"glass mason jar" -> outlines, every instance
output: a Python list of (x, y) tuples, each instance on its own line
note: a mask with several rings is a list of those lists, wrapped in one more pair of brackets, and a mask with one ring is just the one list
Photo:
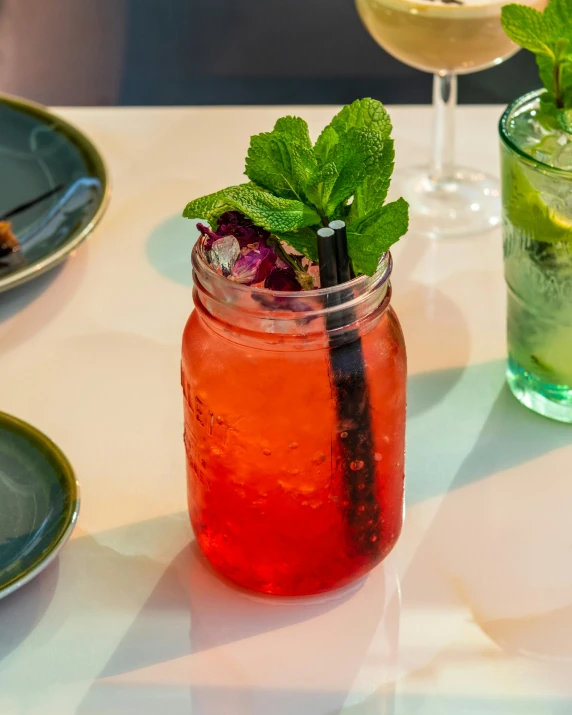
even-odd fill
[(543, 158), (572, 167), (572, 136), (549, 130), (537, 118), (541, 92), (533, 92), (522, 97), (509, 106), (500, 122), (503, 219), (504, 268), (508, 291), (507, 335), (508, 339), (508, 382), (513, 393), (524, 405), (541, 414), (564, 422), (572, 422), (572, 170), (553, 168)]
[(194, 309), (184, 330), (182, 359), (189, 512), (197, 540), (206, 557), (225, 577), (248, 589), (287, 596), (314, 594), (343, 586), (367, 573), (389, 553), (400, 534), (403, 510), (406, 382), (406, 357), (401, 327), (390, 305), (391, 256), (386, 253), (374, 277), (359, 277), (341, 287), (300, 292), (277, 292), (244, 286), (218, 275), (208, 266), (200, 242), (193, 249)]

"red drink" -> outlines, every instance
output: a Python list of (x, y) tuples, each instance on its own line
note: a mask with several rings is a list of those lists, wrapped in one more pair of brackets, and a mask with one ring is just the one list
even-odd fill
[[(327, 331), (323, 309), (333, 293), (347, 298), (347, 287), (299, 293), (275, 293), (236, 284), (214, 273), (206, 264), (198, 247), (192, 257), (195, 273), (195, 310), (190, 317), (183, 336), (182, 380), (184, 393), (189, 511), (197, 540), (208, 559), (223, 575), (242, 586), (262, 592), (285, 595), (313, 594), (342, 586), (366, 573), (387, 555), (400, 535), (403, 505), (406, 357), (399, 321), (389, 306), (391, 261), (388, 255), (373, 278), (361, 277), (352, 281), (351, 297), (353, 324)], [(343, 442), (353, 425), (340, 424), (335, 392), (332, 388), (330, 345), (333, 332), (344, 342), (360, 339), (369, 392), (373, 473), (366, 479), (362, 460), (352, 461), (349, 470), (343, 456)], [(332, 309), (344, 323), (343, 305)]]

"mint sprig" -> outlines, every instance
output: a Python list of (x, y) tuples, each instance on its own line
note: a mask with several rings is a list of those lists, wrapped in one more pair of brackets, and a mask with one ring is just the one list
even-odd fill
[(547, 91), (542, 100), (543, 115), (552, 116), (565, 131), (572, 132), (572, 3), (568, 0), (551, 0), (544, 11), (540, 12), (531, 7), (515, 4), (505, 5), (502, 9), (501, 21), (506, 34), (517, 44), (535, 54), (540, 77)]
[(387, 250), (407, 231), (408, 223), (408, 203), (401, 197), (396, 201), (389, 203), (348, 225), (348, 250), (355, 272), (371, 275), (376, 271), (380, 257)]
[(190, 202), (182, 215), (191, 218), (202, 218), (213, 224), (224, 211), (236, 209), (308, 258), (317, 261), (316, 230), (333, 219), (343, 219), (348, 224), (348, 248), (355, 273), (372, 275), (377, 268), (381, 255), (408, 230), (408, 205), (403, 199), (384, 206), (394, 165), (394, 149), (391, 137), (392, 124), (381, 102), (368, 98), (358, 100), (342, 109), (323, 130), (314, 146), (311, 142), (306, 122), (299, 117), (286, 116), (277, 121), (272, 131), (252, 136), (248, 152), (245, 172), (251, 183), (229, 188)]
[(273, 233), (293, 231), (319, 222), (319, 216), (313, 208), (297, 200), (285, 199), (264, 190), (252, 182), (231, 187), (195, 200), (190, 202), (182, 213), (185, 218), (204, 218), (212, 223), (226, 210), (237, 210), (252, 219), (255, 224)]

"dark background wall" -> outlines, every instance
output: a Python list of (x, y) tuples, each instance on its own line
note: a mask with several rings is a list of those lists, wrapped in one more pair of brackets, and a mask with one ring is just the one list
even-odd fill
[[(361, 24), (352, 0), (0, 0), (0, 90), (17, 93), (48, 104), (125, 104), (129, 105), (192, 104), (222, 104), (345, 103), (359, 96), (374, 96), (388, 103), (430, 102), (431, 96), (431, 76), (401, 64), (378, 47)], [(538, 85), (534, 60), (529, 54), (522, 51), (503, 65), (461, 78), (459, 94), (462, 102), (504, 103)]]

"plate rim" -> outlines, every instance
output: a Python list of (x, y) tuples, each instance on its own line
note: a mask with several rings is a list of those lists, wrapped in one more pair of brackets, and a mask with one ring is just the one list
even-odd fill
[(0, 599), (11, 594), (26, 584), (34, 578), (53, 562), (63, 547), (69, 540), (77, 522), (81, 504), (80, 486), (71, 463), (59, 447), (44, 433), (29, 423), (5, 412), (0, 411), (0, 427), (11, 428), (34, 444), (47, 448), (60, 468), (70, 492), (70, 506), (69, 513), (56, 539), (52, 543), (48, 552), (37, 559), (31, 567), (22, 574), (9, 581), (4, 585), (0, 584)]
[(24, 109), (38, 116), (45, 121), (56, 121), (61, 128), (75, 139), (80, 146), (90, 154), (98, 166), (98, 171), (101, 175), (103, 191), (100, 203), (94, 215), (85, 227), (72, 233), (66, 243), (54, 251), (32, 263), (22, 267), (0, 279), (0, 293), (8, 290), (39, 276), (63, 262), (89, 235), (100, 222), (108, 208), (111, 197), (111, 186), (109, 170), (103, 157), (90, 137), (82, 130), (74, 124), (68, 121), (42, 104), (6, 93), (0, 93), (0, 103), (5, 103), (18, 109)]

